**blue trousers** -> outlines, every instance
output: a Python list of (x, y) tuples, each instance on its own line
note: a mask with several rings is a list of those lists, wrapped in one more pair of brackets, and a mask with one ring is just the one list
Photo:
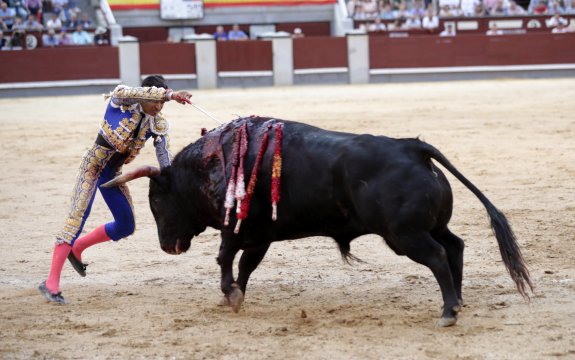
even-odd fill
[(72, 196), (70, 208), (65, 226), (57, 235), (57, 243), (65, 242), (72, 245), (79, 236), (90, 213), (97, 189), (99, 189), (102, 196), (113, 216), (114, 220), (105, 224), (106, 233), (112, 240), (117, 241), (132, 234), (135, 230), (135, 220), (132, 201), (128, 188), (125, 184), (111, 188), (100, 188), (99, 186), (115, 177), (117, 173), (117, 164), (107, 165), (115, 151), (95, 144), (84, 157), (81, 165)]

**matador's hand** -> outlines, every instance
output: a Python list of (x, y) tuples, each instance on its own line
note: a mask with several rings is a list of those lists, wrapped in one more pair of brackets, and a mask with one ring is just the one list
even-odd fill
[(171, 99), (176, 101), (181, 104), (187, 104), (185, 103), (191, 104), (190, 98), (192, 97), (192, 94), (187, 91), (176, 91), (178, 92), (173, 92), (171, 95)]

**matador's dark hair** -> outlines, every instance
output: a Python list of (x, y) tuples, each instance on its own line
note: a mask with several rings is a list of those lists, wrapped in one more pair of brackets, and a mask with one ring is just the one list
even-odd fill
[(159, 75), (151, 75), (147, 77), (142, 81), (142, 87), (152, 87), (152, 86), (160, 88), (168, 89), (168, 86), (166, 81), (163, 76)]

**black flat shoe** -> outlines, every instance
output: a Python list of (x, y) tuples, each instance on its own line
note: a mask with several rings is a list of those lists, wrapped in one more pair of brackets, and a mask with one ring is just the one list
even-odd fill
[(51, 292), (50, 291), (46, 286), (46, 282), (44, 281), (37, 287), (40, 291), (45, 297), (49, 302), (54, 302), (60, 305), (64, 305), (67, 304), (61, 293), (62, 292), (59, 292), (55, 294)]
[(87, 265), (78, 260), (75, 256), (71, 250), (70, 252), (67, 257), (67, 258), (73, 267), (78, 273), (80, 276), (85, 277), (86, 275), (86, 269)]

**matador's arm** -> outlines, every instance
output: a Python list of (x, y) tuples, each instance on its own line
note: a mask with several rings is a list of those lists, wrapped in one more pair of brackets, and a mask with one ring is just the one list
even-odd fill
[(167, 166), (171, 165), (171, 154), (169, 150), (169, 137), (166, 133), (166, 135), (159, 135), (155, 137), (154, 141), (154, 145), (158, 162), (161, 168), (167, 167)]
[(111, 101), (116, 105), (131, 105), (138, 102), (147, 101), (169, 101), (173, 92), (171, 89), (166, 89), (159, 87), (131, 87), (124, 85), (118, 85), (109, 95), (112, 99)]

